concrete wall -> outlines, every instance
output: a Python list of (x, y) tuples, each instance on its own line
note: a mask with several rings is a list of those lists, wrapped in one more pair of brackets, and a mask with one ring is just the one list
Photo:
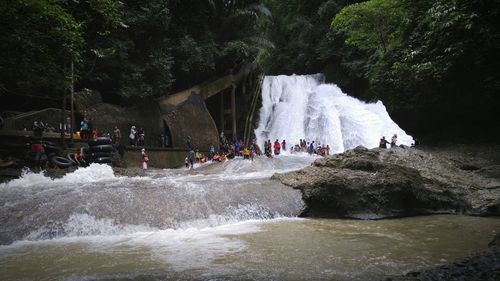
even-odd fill
[(92, 118), (94, 127), (101, 131), (108, 132), (112, 134), (114, 126), (118, 126), (122, 135), (121, 144), (129, 145), (128, 135), (129, 135), (131, 126), (135, 125), (137, 129), (143, 128), (145, 132), (145, 146), (155, 147), (159, 147), (159, 136), (162, 132), (163, 125), (160, 115), (159, 107), (157, 103), (153, 102), (147, 103), (145, 100), (145, 104), (140, 107), (136, 107), (126, 108), (110, 104), (103, 103), (94, 105), (85, 111), (85, 115)]

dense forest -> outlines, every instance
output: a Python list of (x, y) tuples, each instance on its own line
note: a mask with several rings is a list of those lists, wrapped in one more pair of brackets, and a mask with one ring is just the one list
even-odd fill
[[(99, 91), (107, 102), (130, 104), (141, 98), (155, 98), (237, 70), (246, 63), (257, 62), (262, 72), (268, 75), (287, 74), (325, 73), (328, 81), (339, 84), (345, 92), (367, 101), (382, 100), (393, 117), (413, 135), (440, 134), (452, 137), (473, 134), (482, 137), (498, 133), (497, 114), (500, 103), (500, 71), (496, 65), (500, 60), (500, 0), (372, 0), (366, 1), (332, 0), (154, 0), (147, 1), (127, 0), (8, 0), (0, 2), (0, 92), (3, 110), (27, 110), (26, 100), (44, 99), (58, 101), (69, 87), (73, 63), (76, 90), (89, 89)], [(31, 107), (44, 103), (30, 103)]]

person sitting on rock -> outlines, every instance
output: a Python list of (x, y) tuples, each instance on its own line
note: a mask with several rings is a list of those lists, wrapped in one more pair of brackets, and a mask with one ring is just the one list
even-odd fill
[(220, 159), (222, 160), (220, 161), (227, 161), (228, 159), (227, 155), (225, 154), (227, 153), (224, 153), (222, 154)]
[(221, 157), (218, 152), (216, 152), (213, 157), (212, 159), (212, 163), (213, 161), (220, 162), (221, 162)]
[(383, 136), (380, 140), (379, 144), (379, 148), (387, 148), (387, 144), (389, 143), (385, 138), (385, 136)]

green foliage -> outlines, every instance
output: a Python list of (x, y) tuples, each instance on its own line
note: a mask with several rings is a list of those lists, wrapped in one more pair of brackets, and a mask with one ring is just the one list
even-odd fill
[(261, 27), (272, 14), (260, 1), (253, 0), (239, 1), (215, 0), (204, 1), (186, 0), (154, 0), (148, 1), (130, 0), (122, 2), (117, 0), (40, 0), (20, 1), (8, 0), (1, 3), (2, 28), (0, 34), (1, 52), (8, 55), (0, 57), (0, 88), (2, 92), (51, 95), (57, 97), (67, 88), (70, 62), (74, 60), (76, 69), (76, 89), (87, 88), (100, 91), (106, 101), (117, 101), (122, 97), (128, 98), (141, 97), (154, 97), (194, 85), (210, 78), (235, 70), (245, 63), (254, 61), (261, 50), (272, 46), (271, 42), (261, 35)]
[(0, 5), (0, 54), (0, 92), (4, 94), (14, 94), (18, 92), (59, 92), (67, 87), (66, 68), (71, 60), (77, 60), (80, 56), (80, 51), (84, 43), (81, 34), (81, 24), (69, 13), (65, 10), (61, 1), (52, 1), (33, 0), (29, 1), (2, 1)]
[(344, 34), (346, 37), (345, 43), (369, 52), (377, 52), (382, 56), (388, 51), (398, 46), (400, 41), (401, 31), (404, 27), (407, 17), (400, 1), (396, 0), (372, 0), (365, 2), (359, 3), (348, 6), (338, 13), (332, 22), (332, 28), (338, 32)]
[[(332, 16), (324, 15), (330, 12), (328, 8), (324, 8), (321, 13), (322, 17), (319, 17), (317, 11), (324, 2), (334, 3), (336, 1), (298, 1), (294, 0), (278, 1), (269, 0), (264, 2), (267, 7), (271, 10), (272, 18), (262, 27), (266, 32), (267, 37), (273, 44), (274, 48), (264, 48), (259, 55), (259, 62), (269, 74), (296, 73), (311, 71), (316, 67), (317, 60), (316, 45), (328, 29), (326, 25), (318, 24), (327, 17), (329, 22)], [(325, 6), (332, 7), (329, 5), (325, 4)]]
[(237, 70), (244, 64), (257, 60), (267, 74), (317, 73), (324, 72), (329, 80), (338, 84), (348, 93), (368, 100), (381, 99), (393, 114), (417, 130), (473, 118), (495, 119), (488, 115), (499, 107), (500, 72), (496, 62), (500, 61), (500, 27), (497, 23), (500, 13), (500, 0), (283, 0), (152, 0), (148, 1), (132, 0), (8, 0), (0, 2), (0, 94), (44, 95), (59, 98), (67, 88), (70, 62), (76, 62), (76, 90), (86, 88), (101, 91), (105, 101), (119, 102), (123, 97), (131, 103), (137, 98), (161, 96)]

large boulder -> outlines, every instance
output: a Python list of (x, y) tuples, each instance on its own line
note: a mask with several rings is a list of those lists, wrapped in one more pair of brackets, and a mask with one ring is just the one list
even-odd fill
[(218, 145), (218, 132), (214, 121), (207, 109), (202, 96), (194, 92), (184, 91), (164, 99), (159, 102), (164, 126), (169, 129), (171, 141), (174, 147), (182, 147), (187, 148), (187, 139), (190, 138), (192, 147), (198, 149), (205, 151), (209, 150), (210, 145)]
[(283, 174), (277, 174), (273, 176), (285, 184), (301, 190), (307, 207), (302, 215), (317, 217), (347, 217), (373, 219), (389, 217), (442, 213), (464, 213), (482, 215), (499, 215), (499, 180), (494, 178), (484, 178), (479, 171), (462, 170), (459, 163), (451, 162), (446, 158), (412, 148), (375, 149), (369, 150), (363, 147), (359, 147), (344, 153), (318, 159), (310, 166), (299, 171)]

